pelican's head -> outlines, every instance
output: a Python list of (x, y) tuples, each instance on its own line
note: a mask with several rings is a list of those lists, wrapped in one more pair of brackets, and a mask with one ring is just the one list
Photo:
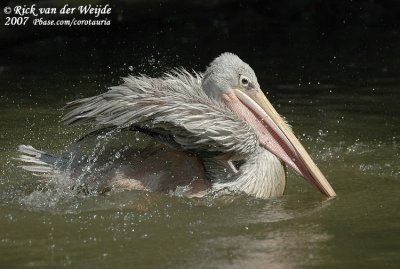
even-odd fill
[(258, 83), (255, 73), (251, 67), (234, 54), (230, 53), (224, 53), (212, 61), (210, 65), (205, 72), (202, 81), (202, 88), (209, 97), (223, 102), (228, 108), (251, 126), (256, 132), (258, 136), (261, 147), (262, 146), (271, 152), (319, 189), (322, 193), (328, 196), (335, 196), (335, 192), (293, 133), (289, 127), (276, 111), (263, 93)]
[(254, 70), (246, 63), (241, 60), (237, 55), (230, 53), (222, 53), (219, 57), (215, 58), (205, 72), (202, 81), (202, 86), (206, 94), (212, 98), (219, 100), (221, 98), (223, 93), (228, 93), (232, 89), (239, 89), (244, 92), (256, 90), (260, 88)]

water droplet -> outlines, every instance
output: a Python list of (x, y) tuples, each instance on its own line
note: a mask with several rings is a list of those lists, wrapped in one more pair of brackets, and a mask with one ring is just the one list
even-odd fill
[(140, 237), (143, 239), (144, 239), (148, 238), (148, 234), (144, 234)]

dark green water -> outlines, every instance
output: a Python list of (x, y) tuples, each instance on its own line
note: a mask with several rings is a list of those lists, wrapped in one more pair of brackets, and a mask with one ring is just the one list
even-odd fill
[[(247, 52), (243, 58), (253, 66), (264, 89), (268, 90), (270, 99), (280, 113), (286, 117), (338, 194), (336, 198), (327, 200), (291, 172), (288, 177), (287, 188), (284, 197), (268, 200), (260, 200), (242, 196), (196, 199), (191, 200), (166, 195), (141, 192), (124, 192), (109, 196), (77, 197), (67, 193), (39, 192), (37, 179), (18, 167), (18, 163), (12, 160), (19, 144), (30, 144), (46, 151), (59, 152), (83, 133), (81, 129), (62, 126), (59, 121), (65, 102), (105, 91), (106, 87), (119, 83), (119, 77), (134, 72), (156, 74), (176, 65), (203, 70), (206, 63), (216, 55), (206, 57), (177, 54), (178, 48), (155, 54), (150, 47), (141, 56), (138, 51), (125, 47), (111, 55), (107, 54), (105, 48), (90, 51), (77, 45), (64, 49), (64, 40), (54, 42), (40, 43), (3, 52), (3, 60), (0, 72), (0, 268), (289, 268), (398, 268), (400, 264), (400, 92), (399, 61), (390, 56), (399, 56), (399, 51), (372, 55), (369, 61), (361, 54), (348, 58), (352, 51), (325, 50), (316, 55), (310, 52), (306, 56), (286, 65), (282, 58), (287, 48), (281, 48), (267, 60), (260, 59), (261, 52)], [(294, 49), (290, 47), (289, 56), (293, 59)]]

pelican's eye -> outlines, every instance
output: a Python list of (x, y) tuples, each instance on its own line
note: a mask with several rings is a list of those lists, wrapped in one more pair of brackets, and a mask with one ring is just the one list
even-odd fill
[(249, 85), (250, 81), (246, 76), (242, 75), (240, 77), (240, 84), (243, 86), (247, 87)]

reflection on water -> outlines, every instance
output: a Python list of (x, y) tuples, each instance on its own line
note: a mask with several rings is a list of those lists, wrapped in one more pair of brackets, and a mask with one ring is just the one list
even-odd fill
[[(267, 264), (269, 268), (283, 269), (287, 268), (300, 267), (304, 265), (311, 266), (320, 264), (321, 260), (325, 259), (320, 250), (324, 248), (324, 242), (330, 239), (330, 236), (320, 231), (317, 226), (298, 226), (296, 227), (287, 227), (283, 228), (278, 231), (272, 231), (268, 233), (262, 232), (250, 232), (251, 228), (245, 227), (246, 235), (230, 236), (207, 240), (203, 243), (209, 247), (206, 251), (208, 259), (196, 261), (197, 268), (208, 268), (213, 266), (218, 267), (220, 266), (232, 268), (264, 268)], [(306, 257), (301, 251), (308, 252)]]
[[(135, 192), (123, 192), (106, 197), (89, 197), (66, 201), (59, 203), (57, 208), (47, 209), (44, 202), (41, 211), (31, 211), (25, 204), (22, 211), (3, 207), (4, 217), (1, 222), (3, 228), (7, 230), (18, 230), (18, 234), (7, 234), (2, 238), (1, 246), (5, 253), (15, 256), (18, 251), (28, 246), (38, 246), (38, 252), (19, 260), (20, 264), (25, 266), (32, 264), (39, 266), (44, 264), (77, 266), (77, 261), (84, 264), (88, 262), (93, 266), (112, 265), (119, 259), (126, 266), (131, 261), (140, 267), (150, 263), (163, 264), (172, 268), (203, 268), (233, 266), (261, 266), (264, 262), (274, 268), (291, 268), (295, 265), (309, 265), (316, 264), (323, 259), (324, 242), (332, 237), (318, 225), (301, 221), (303, 215), (311, 215), (322, 208), (321, 203), (310, 202), (307, 209), (295, 202), (285, 197), (268, 201), (262, 201), (244, 197), (236, 197), (205, 200), (190, 200), (153, 193)], [(30, 202), (35, 203), (47, 200), (36, 193), (29, 195)], [(30, 228), (22, 228), (28, 219), (30, 223)], [(42, 257), (52, 257), (51, 262)], [(154, 252), (164, 254), (154, 256)], [(43, 238), (42, 247), (38, 245)], [(40, 230), (32, 235), (35, 229)], [(81, 253), (84, 248), (85, 254)]]

